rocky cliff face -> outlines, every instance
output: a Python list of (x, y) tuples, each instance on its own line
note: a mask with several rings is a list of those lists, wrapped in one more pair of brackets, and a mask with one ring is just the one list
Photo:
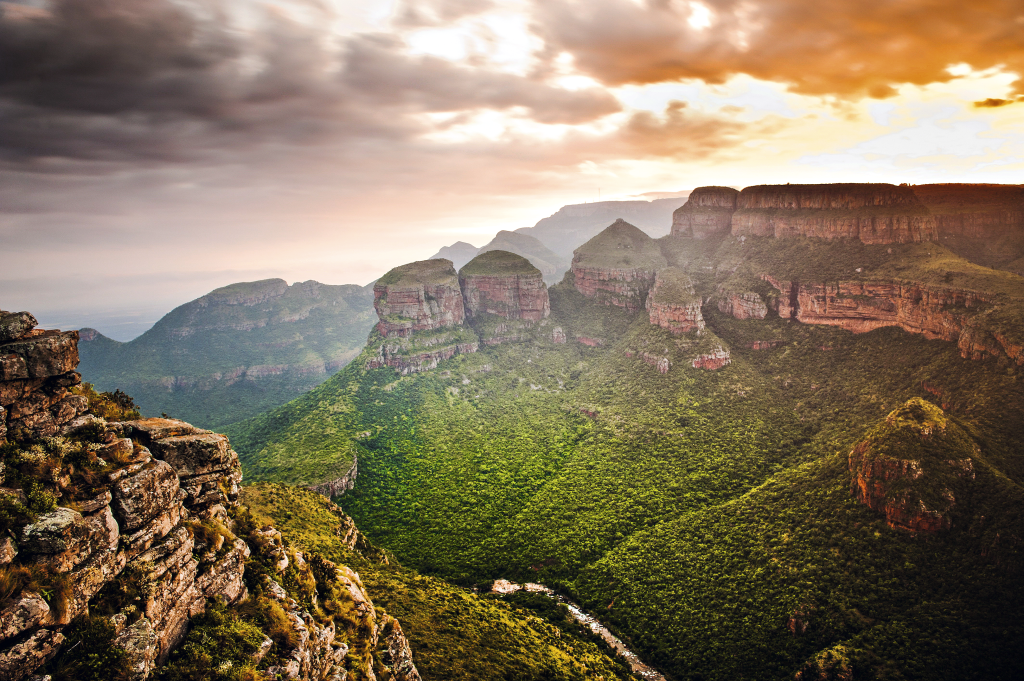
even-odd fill
[(935, 532), (949, 528), (960, 489), (975, 479), (973, 459), (977, 454), (977, 447), (963, 430), (947, 419), (941, 409), (919, 398), (914, 398), (890, 414), (851, 450), (848, 458), (851, 475), (851, 493), (859, 502), (885, 515), (891, 527), (917, 532)]
[(731, 231), (734, 236), (772, 236), (780, 238), (802, 236), (830, 239), (853, 238), (868, 244), (904, 243), (937, 240), (938, 232), (935, 219), (910, 187), (881, 184), (834, 184), (830, 185), (772, 185), (748, 187), (739, 192), (736, 210), (733, 214)]
[(719, 289), (715, 298), (718, 309), (722, 312), (740, 320), (749, 319), (765, 319), (768, 309), (766, 303), (760, 295), (753, 291), (738, 291), (727, 288)]
[(701, 311), (702, 300), (695, 292), (691, 278), (681, 270), (671, 267), (657, 271), (655, 283), (647, 299), (646, 308), (649, 314), (650, 323), (659, 326), (677, 334), (704, 330), (705, 324)]
[(427, 260), (407, 264), (391, 270), (374, 285), (374, 306), (379, 318), (377, 329), (382, 337), (408, 337), (414, 332), (461, 325), (464, 321), (465, 313), (458, 277), (450, 260)]
[(468, 263), (459, 273), (459, 280), (467, 315), (471, 318), (486, 314), (492, 314), (511, 320), (538, 322), (550, 315), (550, 305), (547, 290), (542, 278), (542, 273), (525, 258), (509, 252), (498, 250), (492, 250), (483, 253)]
[(765, 274), (764, 279), (781, 292), (773, 302), (780, 317), (795, 319), (805, 323), (839, 326), (855, 333), (860, 333), (887, 326), (897, 326), (909, 332), (921, 334), (930, 339), (940, 339), (958, 343), (962, 356), (971, 360), (1004, 355), (1019, 364), (1024, 364), (1024, 349), (1003, 333), (986, 331), (979, 326), (976, 312), (989, 301), (986, 296), (977, 292), (888, 281), (840, 282), (825, 284), (809, 284), (779, 280)]
[(737, 205), (738, 190), (728, 187), (717, 187), (712, 186), (697, 188), (689, 195), (688, 202), (674, 212), (671, 232), (672, 236), (690, 237), (701, 239), (717, 234), (729, 233), (732, 223), (732, 217)]
[(940, 241), (958, 237), (992, 240), (1011, 235), (1024, 236), (1024, 187), (1017, 185), (957, 184), (929, 184), (912, 186), (913, 192), (934, 217)]
[(575, 251), (571, 267), (575, 288), (585, 296), (603, 304), (621, 306), (633, 312), (644, 308), (647, 294), (654, 282), (656, 272), (668, 265), (655, 241), (637, 228), (620, 219)]
[[(69, 633), (85, 620), (110, 631), (109, 648), (117, 651), (124, 668), (108, 670), (132, 679), (146, 679), (185, 638), (190, 623), (214, 599), (228, 606), (250, 598), (244, 572), (255, 547), (280, 572), (302, 555), (281, 553), (272, 527), (252, 533), (247, 541), (234, 533), (245, 530), (235, 520), (241, 473), (237, 456), (224, 436), (168, 418), (110, 422), (89, 412), (89, 397), (67, 394), (68, 385), (77, 383), (77, 333), (33, 332), (35, 321), (29, 314), (9, 315), (0, 315), (0, 333), (4, 334), (5, 370), (0, 389), (8, 398), (0, 414), (4, 427), (0, 434), (0, 499), (4, 536), (0, 552), (0, 566), (6, 591), (0, 605), (0, 679), (15, 681), (27, 678), (60, 651)], [(348, 645), (336, 640), (335, 624), (309, 614), (282, 588), (271, 570), (259, 591), (278, 601), (295, 635), (285, 647), (267, 638), (259, 659), (269, 651), (278, 665), (256, 673), (258, 679), (346, 679)], [(379, 617), (370, 628), (371, 645), (359, 654), (384, 660), (388, 680), (415, 681), (419, 679), (398, 624)], [(373, 609), (354, 574), (346, 568), (333, 566), (332, 583), (341, 584)]]

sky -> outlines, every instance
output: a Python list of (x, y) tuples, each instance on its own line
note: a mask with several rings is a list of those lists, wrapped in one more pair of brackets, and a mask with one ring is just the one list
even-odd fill
[(398, 264), (426, 257), (458, 239), (482, 246), (496, 231), (532, 225), (562, 205), (719, 185), (737, 186), (794, 182), (1024, 182), (1024, 4), (1016, 0), (447, 0), (17, 0), (0, 4), (0, 309), (33, 311), (45, 326), (97, 328), (117, 339), (129, 339), (179, 304), (229, 283), (267, 278), (366, 284)]

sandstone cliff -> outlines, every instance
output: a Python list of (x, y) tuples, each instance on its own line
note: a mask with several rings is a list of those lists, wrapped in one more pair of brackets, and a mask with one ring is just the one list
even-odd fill
[[(63, 674), (91, 660), (109, 660), (111, 678), (147, 679), (187, 636), (190, 622), (216, 601), (221, 609), (254, 598), (256, 609), (278, 607), (287, 636), (254, 647), (247, 655), (262, 665), (251, 679), (346, 679), (349, 666), (398, 657), (383, 679), (419, 681), (399, 625), (386, 617), (376, 619), (355, 574), (342, 566), (330, 566), (329, 575), (315, 579), (302, 555), (288, 549), (273, 528), (246, 527), (238, 502), (239, 462), (226, 437), (171, 418), (109, 421), (90, 412), (90, 400), (102, 397), (78, 387), (76, 333), (34, 332), (31, 314), (0, 315), (4, 370), (0, 388), (6, 402), (0, 412), (0, 521), (4, 535), (0, 551), (3, 590), (0, 600), (0, 680), (17, 681), (28, 677), (54, 657)], [(282, 587), (288, 563), (299, 564), (298, 579), (348, 591), (366, 605), (366, 645), (357, 650), (355, 663), (346, 657), (351, 647), (329, 618), (309, 612)], [(89, 634), (92, 648), (71, 655), (61, 648)], [(261, 582), (246, 575), (249, 563), (261, 563)], [(250, 595), (250, 585), (257, 585), (259, 594)]]
[(914, 398), (892, 412), (851, 450), (848, 459), (852, 475), (851, 492), (858, 501), (885, 515), (890, 527), (917, 532), (934, 532), (950, 528), (960, 492), (975, 479), (974, 461), (979, 451), (977, 446), (961, 428), (947, 418), (941, 409), (920, 398)]
[(732, 219), (737, 203), (738, 191), (729, 187), (711, 187), (699, 187), (689, 195), (688, 202), (674, 212), (671, 232), (672, 236), (690, 237), (701, 239), (717, 234), (729, 233), (732, 223)]
[(735, 236), (772, 236), (780, 238), (802, 236), (830, 239), (853, 238), (868, 244), (904, 243), (937, 240), (938, 234), (935, 219), (910, 187), (881, 184), (833, 184), (829, 185), (769, 185), (748, 187), (739, 192), (730, 232)]
[(482, 253), (467, 264), (458, 274), (468, 317), (473, 323), (483, 343), (493, 345), (505, 342), (525, 340), (532, 329), (549, 316), (550, 308), (548, 293), (540, 271), (525, 258), (503, 250), (490, 250)]
[(379, 318), (377, 329), (382, 337), (407, 337), (416, 331), (424, 331), (460, 325), (464, 322), (465, 312), (457, 274), (450, 260), (427, 260), (410, 263), (393, 269), (374, 284), (374, 306)]
[(666, 329), (675, 334), (704, 330), (705, 324), (701, 311), (702, 300), (695, 292), (692, 281), (686, 273), (677, 268), (669, 267), (657, 271), (655, 283), (647, 299), (646, 308), (649, 314), (650, 323)]
[(585, 296), (603, 304), (623, 307), (631, 311), (638, 311), (644, 307), (648, 291), (653, 284), (657, 270), (666, 267), (667, 263), (656, 242), (639, 229), (623, 220), (619, 219), (575, 251), (571, 268), (574, 284), (577, 290)]
[(909, 332), (921, 334), (930, 339), (941, 339), (957, 343), (963, 357), (971, 359), (1004, 356), (1019, 364), (1024, 364), (1024, 348), (1004, 331), (987, 329), (979, 312), (991, 302), (991, 296), (974, 291), (893, 281), (845, 281), (813, 284), (779, 280), (768, 274), (763, 278), (781, 293), (772, 301), (780, 317), (798, 320), (805, 323), (839, 326), (855, 333), (866, 332), (880, 327), (897, 326)]

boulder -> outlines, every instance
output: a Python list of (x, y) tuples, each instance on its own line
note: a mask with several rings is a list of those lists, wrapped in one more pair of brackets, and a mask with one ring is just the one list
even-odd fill
[(21, 378), (46, 378), (71, 372), (78, 366), (78, 331), (37, 331), (24, 338), (0, 346), (0, 380), (9, 380)]
[(38, 323), (35, 317), (29, 313), (24, 311), (13, 313), (0, 311), (0, 343), (4, 343), (22, 338), (24, 335), (33, 330)]

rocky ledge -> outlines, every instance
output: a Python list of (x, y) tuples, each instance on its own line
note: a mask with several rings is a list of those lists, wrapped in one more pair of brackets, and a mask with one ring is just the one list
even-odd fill
[(374, 287), (374, 307), (380, 320), (377, 326), (378, 331), (382, 337), (407, 337), (417, 331), (425, 331), (461, 325), (466, 317), (458, 277), (450, 260), (436, 259), (410, 263), (393, 269), (378, 280)]
[(585, 296), (603, 304), (623, 307), (631, 311), (638, 311), (644, 308), (647, 294), (654, 282), (656, 272), (668, 264), (655, 241), (639, 229), (623, 220), (619, 219), (574, 252), (571, 269), (575, 288)]
[[(111, 660), (110, 678), (147, 679), (187, 637), (191, 621), (213, 604), (226, 609), (252, 598), (257, 612), (276, 600), (287, 634), (252, 648), (253, 679), (343, 680), (357, 667), (391, 681), (420, 681), (398, 622), (375, 613), (355, 573), (342, 566), (322, 565), (318, 576), (299, 552), (288, 551), (273, 527), (254, 528), (237, 502), (241, 472), (237, 456), (224, 436), (172, 419), (105, 420), (90, 411), (93, 403), (113, 410), (107, 397), (76, 387), (77, 333), (34, 332), (35, 319), (26, 313), (0, 315), (5, 365), (0, 393), (7, 395), (0, 434), (0, 583), (0, 680), (17, 681), (30, 677), (56, 656), (65, 671), (89, 656), (61, 652), (66, 642), (82, 641), (83, 632), (107, 632), (103, 644), (93, 642), (85, 653)], [(298, 565), (298, 581), (331, 590), (346, 589), (362, 617), (364, 637), (353, 657), (330, 618), (305, 608), (282, 586), (288, 564)], [(245, 570), (254, 561), (260, 564), (258, 584)], [(250, 594), (250, 584), (258, 586), (258, 594)]]
[(733, 214), (736, 208), (739, 192), (734, 188), (709, 186), (697, 188), (690, 194), (686, 203), (674, 212), (671, 232), (673, 236), (689, 237), (703, 239), (718, 234), (728, 234), (731, 228)]
[(920, 398), (914, 398), (890, 414), (850, 451), (848, 463), (851, 474), (851, 493), (861, 503), (884, 515), (890, 527), (916, 532), (935, 532), (949, 528), (952, 523), (952, 514), (963, 489), (975, 479), (974, 462), (979, 449), (964, 430), (948, 419), (940, 408)]

